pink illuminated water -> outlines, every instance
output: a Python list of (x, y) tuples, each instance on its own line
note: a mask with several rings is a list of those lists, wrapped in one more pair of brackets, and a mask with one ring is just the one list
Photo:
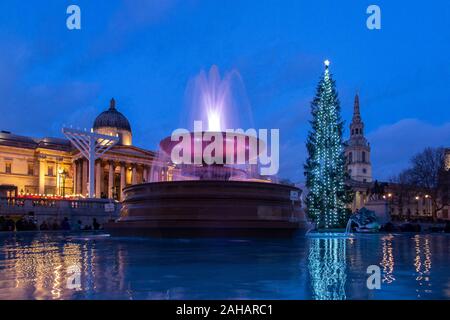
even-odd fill
[(221, 74), (217, 66), (213, 66), (207, 71), (203, 70), (195, 77), (189, 81), (186, 91), (185, 102), (185, 107), (181, 123), (182, 127), (193, 130), (193, 122), (201, 120), (205, 126), (204, 130), (217, 132), (228, 129), (253, 127), (253, 123), (251, 109), (247, 96), (243, 80), (239, 72), (234, 69), (228, 72)]
[[(228, 129), (241, 129), (253, 128), (251, 109), (246, 94), (244, 83), (238, 71), (234, 70), (221, 74), (217, 66), (213, 66), (207, 71), (203, 70), (188, 82), (185, 97), (185, 106), (181, 113), (180, 127), (194, 132), (194, 121), (202, 121), (202, 131), (215, 132), (223, 132)], [(252, 179), (256, 177), (257, 168), (253, 165), (220, 166), (197, 166), (190, 168), (186, 166), (176, 168), (171, 164), (170, 151), (166, 149), (170, 141), (170, 136), (161, 142), (163, 148), (159, 151), (156, 163), (161, 165), (152, 167), (151, 182), (188, 180), (197, 179), (201, 177), (211, 179), (217, 177), (220, 181), (225, 177), (229, 179)]]

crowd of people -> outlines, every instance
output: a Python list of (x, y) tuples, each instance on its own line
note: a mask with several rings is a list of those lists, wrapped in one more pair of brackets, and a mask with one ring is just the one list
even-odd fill
[(73, 225), (66, 216), (63, 220), (53, 219), (44, 220), (40, 225), (33, 217), (29, 216), (25, 216), (18, 219), (14, 219), (9, 216), (0, 216), (0, 232), (27, 231), (94, 231), (101, 230), (102, 227), (95, 217), (94, 219), (93, 217), (92, 224), (83, 224), (81, 220), (79, 220)]

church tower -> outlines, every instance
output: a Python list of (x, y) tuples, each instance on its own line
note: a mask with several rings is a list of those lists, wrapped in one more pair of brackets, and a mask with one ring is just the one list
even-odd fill
[(347, 162), (347, 171), (352, 180), (363, 182), (372, 182), (372, 170), (370, 158), (370, 145), (364, 135), (364, 124), (361, 117), (360, 110), (359, 96), (356, 94), (354, 102), (354, 109), (352, 121), (350, 125), (350, 139), (346, 142), (345, 151)]

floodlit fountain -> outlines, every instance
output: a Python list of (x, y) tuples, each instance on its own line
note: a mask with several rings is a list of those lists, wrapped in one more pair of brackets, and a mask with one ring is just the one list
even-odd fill
[[(292, 186), (275, 183), (266, 176), (261, 175), (259, 157), (269, 150), (273, 151), (267, 137), (258, 136), (256, 130), (235, 130), (231, 133), (233, 107), (240, 107), (232, 97), (232, 83), (238, 75), (235, 71), (221, 78), (217, 68), (213, 67), (208, 74), (203, 72), (194, 80), (192, 99), (195, 123), (193, 130), (181, 130), (178, 136), (174, 133), (160, 142), (160, 149), (151, 174), (151, 182), (128, 187), (124, 189), (125, 197), (120, 219), (107, 227), (112, 231), (130, 234), (147, 234), (161, 236), (172, 235), (206, 236), (251, 235), (258, 234), (267, 236), (293, 234), (303, 223), (303, 216), (300, 210), (299, 189)], [(203, 130), (202, 123), (207, 123), (207, 129)]]

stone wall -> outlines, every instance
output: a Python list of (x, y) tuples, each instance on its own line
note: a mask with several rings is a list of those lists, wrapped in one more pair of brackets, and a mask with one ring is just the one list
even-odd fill
[[(94, 217), (102, 225), (111, 220), (116, 220), (119, 216), (121, 203), (101, 199), (91, 200), (66, 200), (36, 199), (4, 198), (0, 198), (0, 216), (9, 216), (14, 218), (18, 218), (22, 216), (32, 216), (36, 220), (39, 226), (44, 221), (51, 222), (55, 220), (60, 223), (64, 218), (68, 218), (72, 226), (75, 226), (78, 221), (81, 221), (83, 225), (91, 225)], [(110, 212), (107, 211), (107, 204), (114, 204), (114, 211)]]

